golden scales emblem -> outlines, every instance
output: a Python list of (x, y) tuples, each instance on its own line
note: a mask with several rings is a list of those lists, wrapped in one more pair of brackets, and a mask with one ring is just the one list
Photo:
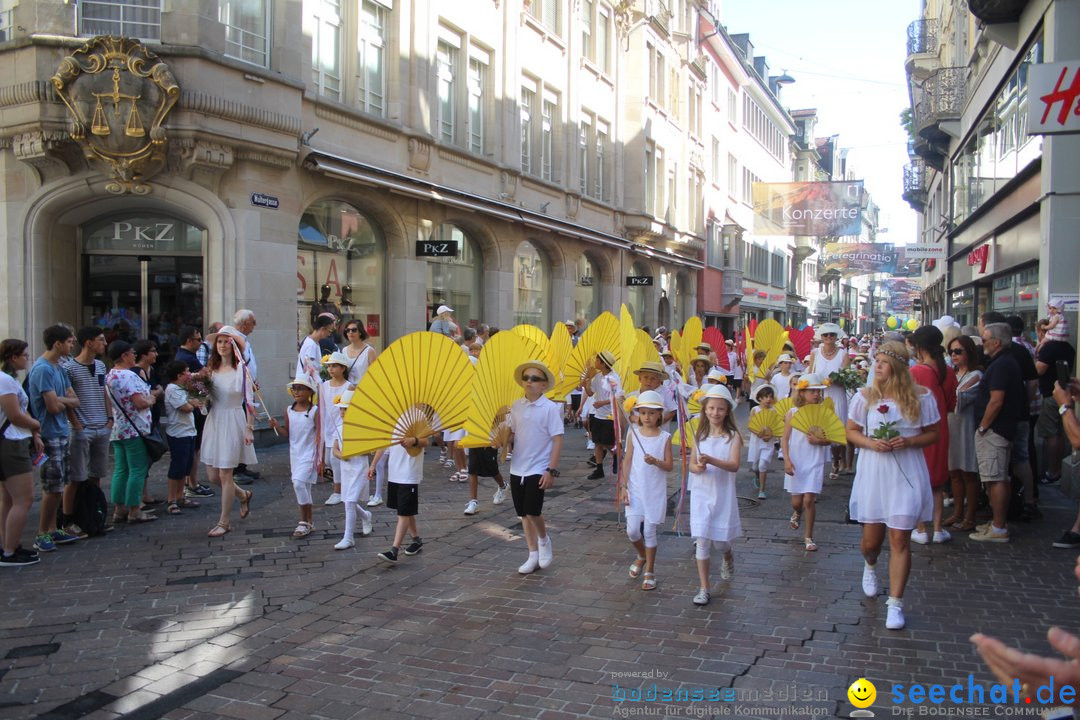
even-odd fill
[(105, 189), (113, 193), (148, 194), (151, 187), (144, 182), (165, 166), (166, 133), (162, 123), (179, 97), (179, 87), (167, 65), (138, 41), (123, 37), (99, 36), (92, 39), (62, 61), (51, 82), (68, 109), (70, 117), (69, 135), (82, 147), (88, 161), (104, 163), (112, 176)]

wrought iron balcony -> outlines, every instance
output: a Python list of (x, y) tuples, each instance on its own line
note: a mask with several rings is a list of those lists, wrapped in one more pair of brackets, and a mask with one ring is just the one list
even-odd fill
[(938, 23), (936, 19), (920, 19), (909, 24), (907, 31), (907, 55), (911, 55), (936, 53), (938, 49)]
[(917, 133), (931, 143), (947, 143), (950, 137), (956, 137), (959, 131), (958, 124), (966, 94), (964, 83), (966, 67), (949, 67), (936, 70), (922, 83), (922, 97), (915, 109), (915, 125)]
[(912, 163), (904, 167), (903, 178), (903, 199), (914, 209), (918, 212), (923, 212), (928, 198), (929, 182), (929, 175), (926, 162), (922, 159), (913, 159)]
[(1012, 23), (1018, 21), (1027, 4), (1027, 0), (968, 0), (968, 7), (971, 13), (978, 19), (987, 24)]

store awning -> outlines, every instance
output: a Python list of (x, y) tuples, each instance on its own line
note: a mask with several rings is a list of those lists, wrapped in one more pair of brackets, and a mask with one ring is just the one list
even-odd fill
[(642, 255), (657, 261), (699, 270), (704, 267), (704, 262), (666, 251), (659, 251), (648, 246), (564, 220), (552, 217), (511, 204), (383, 169), (357, 161), (313, 150), (303, 160), (304, 166), (311, 170), (404, 195), (481, 213), (530, 227)]

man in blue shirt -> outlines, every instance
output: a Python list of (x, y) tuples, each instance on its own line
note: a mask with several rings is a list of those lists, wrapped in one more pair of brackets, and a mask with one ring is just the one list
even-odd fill
[(66, 514), (74, 513), (76, 485), (68, 483), (71, 446), (71, 426), (67, 415), (81, 405), (73, 389), (68, 375), (61, 365), (61, 360), (72, 355), (75, 337), (71, 329), (61, 324), (47, 327), (43, 334), (45, 351), (33, 365), (28, 376), (28, 393), (32, 415), (41, 423), (41, 432), (46, 458), (40, 469), (43, 494), (40, 509), (38, 534), (33, 545), (41, 552), (54, 551), (57, 544), (67, 544), (77, 541), (82, 533), (69, 532), (57, 527), (57, 513), (62, 499)]

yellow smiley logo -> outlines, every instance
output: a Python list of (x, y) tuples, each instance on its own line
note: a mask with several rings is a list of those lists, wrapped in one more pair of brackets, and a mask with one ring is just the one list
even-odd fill
[(876, 700), (876, 688), (871, 682), (864, 678), (858, 678), (848, 689), (847, 696), (852, 705), (861, 709), (870, 706)]

